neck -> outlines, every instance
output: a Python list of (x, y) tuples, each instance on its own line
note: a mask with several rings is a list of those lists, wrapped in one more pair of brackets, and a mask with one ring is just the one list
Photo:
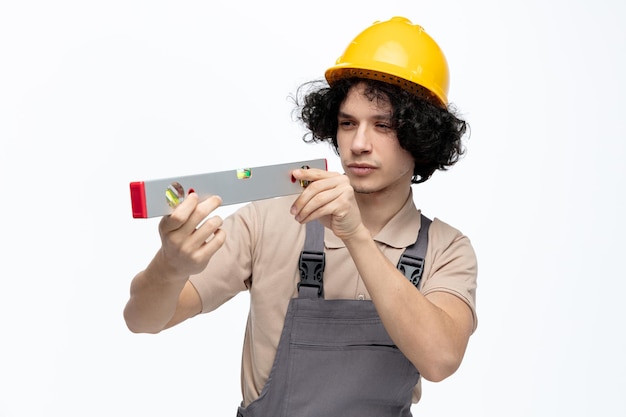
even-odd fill
[(375, 236), (404, 205), (411, 194), (411, 189), (409, 185), (404, 191), (395, 190), (394, 192), (355, 193), (355, 197), (357, 201), (363, 223), (370, 232), (371, 236)]

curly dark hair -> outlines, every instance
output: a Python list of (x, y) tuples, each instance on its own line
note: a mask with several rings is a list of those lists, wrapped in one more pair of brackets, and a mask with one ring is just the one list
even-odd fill
[(324, 81), (310, 81), (300, 86), (294, 98), (296, 107), (294, 111), (296, 118), (310, 130), (303, 137), (304, 142), (329, 142), (338, 155), (337, 133), (339, 109), (351, 88), (360, 83), (365, 83), (365, 95), (371, 100), (381, 100), (390, 104), (392, 108), (392, 121), (400, 146), (406, 150), (414, 157), (415, 165), (412, 180), (414, 184), (421, 183), (429, 179), (436, 170), (446, 170), (457, 162), (465, 152), (461, 141), (470, 125), (458, 117), (451, 105), (445, 108), (417, 96), (395, 85), (375, 80), (354, 77), (338, 80), (331, 87)]

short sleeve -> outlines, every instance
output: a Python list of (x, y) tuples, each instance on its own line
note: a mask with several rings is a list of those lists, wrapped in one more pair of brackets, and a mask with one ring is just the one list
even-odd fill
[(426, 256), (426, 262), (424, 274), (425, 278), (422, 282), (421, 290), (424, 295), (439, 291), (447, 292), (457, 296), (466, 303), (471, 310), (474, 320), (474, 331), (477, 326), (476, 301), (477, 277), (477, 258), (469, 238), (456, 229), (436, 218), (431, 225), (429, 232), (429, 245)]

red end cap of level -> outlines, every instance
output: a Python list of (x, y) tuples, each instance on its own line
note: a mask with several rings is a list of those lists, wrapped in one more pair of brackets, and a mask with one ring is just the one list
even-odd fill
[(130, 185), (132, 212), (133, 218), (147, 218), (147, 210), (145, 193), (144, 182), (131, 182)]

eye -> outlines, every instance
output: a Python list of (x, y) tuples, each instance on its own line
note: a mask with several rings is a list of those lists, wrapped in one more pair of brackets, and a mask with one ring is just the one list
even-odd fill
[(377, 128), (378, 128), (384, 131), (389, 131), (393, 129), (391, 124), (390, 123), (382, 122), (376, 124)]
[(344, 119), (345, 120), (339, 120), (338, 125), (345, 128), (347, 128), (355, 125), (354, 124), (352, 121)]

